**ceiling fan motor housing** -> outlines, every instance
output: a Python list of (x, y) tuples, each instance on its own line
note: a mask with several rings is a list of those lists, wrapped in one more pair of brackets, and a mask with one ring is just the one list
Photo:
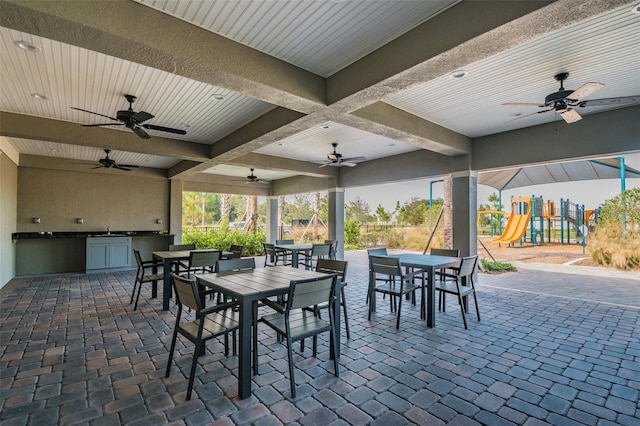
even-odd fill
[(552, 105), (556, 102), (561, 101), (563, 101), (568, 98), (568, 96), (574, 91), (570, 90), (563, 90), (550, 94), (545, 97), (545, 105)]

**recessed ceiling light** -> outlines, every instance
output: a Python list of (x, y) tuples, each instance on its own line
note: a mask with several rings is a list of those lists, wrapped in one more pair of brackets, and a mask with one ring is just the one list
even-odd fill
[(635, 5), (634, 5), (631, 11), (631, 12), (636, 14), (640, 14), (640, 3)]
[(212, 96), (215, 100), (220, 101), (225, 99), (225, 95), (221, 94), (213, 94)]
[(15, 41), (13, 44), (19, 48), (28, 52), (37, 52), (41, 49), (37, 46), (25, 41)]
[(449, 78), (454, 79), (459, 79), (467, 76), (468, 75), (468, 71), (464, 70), (455, 70), (457, 71), (453, 71), (449, 76)]
[(325, 124), (320, 127), (323, 129), (328, 129), (331, 127), (327, 124)]
[(47, 96), (43, 94), (37, 93), (32, 93), (31, 96), (36, 99), (41, 100), (48, 100), (51, 99)]
[(393, 143), (389, 143), (388, 146), (391, 147), (395, 146), (397, 144)]
[(279, 146), (283, 146), (286, 145), (282, 142), (278, 142), (277, 145)]
[(523, 113), (521, 112), (515, 112), (517, 113), (512, 113), (508, 115), (511, 117), (519, 117), (523, 115)]

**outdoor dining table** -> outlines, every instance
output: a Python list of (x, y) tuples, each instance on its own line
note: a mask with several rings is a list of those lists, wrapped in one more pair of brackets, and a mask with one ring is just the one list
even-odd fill
[(275, 244), (274, 247), (279, 250), (286, 250), (292, 253), (292, 267), (298, 268), (299, 262), (299, 254), (302, 252), (308, 253), (312, 251), (314, 245), (310, 243), (299, 243), (297, 244)]
[[(200, 250), (180, 250), (178, 251), (156, 251), (152, 253), (155, 260), (156, 259), (163, 260), (163, 268), (164, 272), (163, 281), (163, 310), (169, 310), (169, 302), (172, 296), (170, 273), (173, 264), (183, 260), (189, 260), (191, 251), (198, 251)], [(222, 251), (222, 258), (229, 258), (233, 256), (233, 253), (229, 251)], [(157, 292), (155, 288), (152, 288), (152, 296), (154, 297)], [(217, 249), (204, 249), (200, 251), (216, 250)], [(157, 271), (153, 270), (155, 274)]]
[[(258, 268), (250, 270), (203, 274), (195, 274), (197, 283), (212, 289), (238, 301), (239, 307), (238, 376), (238, 395), (242, 400), (251, 396), (251, 363), (253, 312), (253, 306), (260, 300), (269, 297), (288, 294), (291, 280), (310, 279), (327, 275), (318, 272), (292, 268), (284, 266), (274, 266), (276, 267)], [(339, 309), (333, 309), (335, 329), (340, 330), (340, 318)], [(331, 343), (336, 345), (336, 353), (340, 354), (340, 333), (336, 333), (337, 337), (336, 341)], [(335, 307), (340, 305), (340, 292), (336, 291)]]
[[(460, 258), (454, 257), (430, 255), (423, 255), (412, 253), (391, 254), (390, 257), (399, 257), (402, 267), (411, 268), (421, 270), (426, 274), (427, 285), (426, 285), (428, 292), (425, 299), (425, 285), (421, 285), (421, 319), (426, 319), (428, 327), (435, 327), (435, 292), (434, 277), (437, 270), (452, 267), (457, 267), (460, 263)], [(375, 297), (372, 302), (375, 308)]]

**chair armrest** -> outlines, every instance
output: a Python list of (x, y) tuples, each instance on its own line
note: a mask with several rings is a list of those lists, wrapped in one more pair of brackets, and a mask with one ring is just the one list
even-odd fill
[(280, 313), (284, 312), (286, 308), (282, 305), (276, 302), (272, 301), (268, 299), (261, 299), (261, 301), (264, 305), (269, 307)]
[(238, 302), (229, 302), (225, 303), (219, 304), (204, 309), (200, 311), (200, 314), (205, 315), (206, 315), (224, 310), (228, 309), (232, 309), (238, 306)]

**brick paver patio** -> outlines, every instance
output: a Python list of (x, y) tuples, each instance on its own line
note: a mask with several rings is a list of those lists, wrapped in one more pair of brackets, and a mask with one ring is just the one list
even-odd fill
[(4, 425), (131, 425), (290, 424), (313, 425), (370, 424), (379, 425), (414, 424), (474, 424), (639, 425), (640, 415), (640, 279), (608, 278), (529, 270), (500, 275), (481, 274), (478, 281), (481, 323), (469, 314), (469, 330), (464, 330), (456, 300), (450, 296), (446, 313), (436, 313), (437, 329), (427, 329), (416, 307), (404, 303), (401, 329), (396, 331), (394, 317), (383, 302), (369, 322), (365, 302), (367, 264), (365, 252), (348, 252), (349, 268), (347, 294), (352, 339), (343, 338), (340, 379), (334, 376), (326, 339), (321, 339), (318, 358), (312, 358), (310, 348), (296, 358), (297, 399), (290, 399), (285, 346), (265, 327), (260, 327), (260, 375), (253, 378), (253, 396), (245, 400), (237, 399), (237, 357), (223, 357), (221, 342), (210, 341), (205, 356), (200, 358), (192, 401), (185, 401), (187, 379), (193, 346), (181, 339), (171, 377), (163, 378), (176, 308), (163, 313), (160, 299), (149, 299), (148, 287), (135, 313), (128, 303), (135, 273), (71, 274), (16, 279), (3, 288), (0, 316), (0, 423)]

